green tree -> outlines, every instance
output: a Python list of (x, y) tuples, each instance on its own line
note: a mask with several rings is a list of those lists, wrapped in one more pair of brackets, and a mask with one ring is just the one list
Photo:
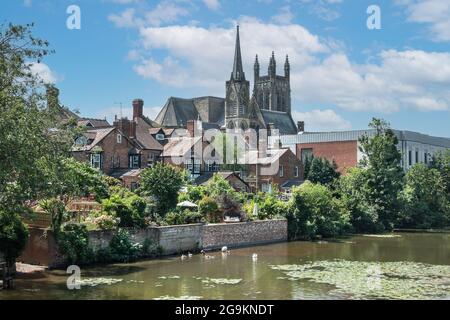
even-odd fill
[(120, 194), (114, 194), (109, 198), (102, 201), (103, 209), (106, 213), (110, 215), (120, 219), (119, 226), (120, 227), (140, 228), (145, 226), (146, 206), (147, 205), (144, 199), (132, 193), (123, 198)]
[(161, 163), (156, 163), (158, 164), (144, 170), (141, 175), (141, 185), (139, 192), (145, 195), (154, 197), (157, 202), (157, 210), (162, 217), (170, 210), (176, 207), (179, 192), (184, 183), (184, 177), (183, 173), (180, 169), (173, 166)]
[(438, 169), (430, 168), (423, 164), (416, 164), (407, 172), (405, 186), (402, 195), (405, 205), (403, 213), (400, 222), (400, 226), (404, 227), (421, 228), (435, 228), (448, 226), (450, 219), (450, 204), (446, 194), (445, 185)]
[(349, 214), (350, 218), (350, 223), (353, 229), (353, 232), (370, 233), (383, 231), (384, 227), (379, 223), (377, 213), (370, 207), (366, 198), (370, 192), (367, 188), (366, 179), (367, 169), (355, 167), (357, 168), (350, 168), (345, 175), (338, 180), (337, 187), (337, 191), (343, 212)]
[(25, 247), (28, 237), (28, 231), (25, 225), (23, 224), (19, 215), (13, 212), (7, 212), (0, 208), (0, 252), (3, 253), (6, 261), (9, 265), (13, 264), (18, 256), (19, 256)]
[(317, 157), (312, 159), (309, 164), (308, 175), (304, 177), (310, 181), (314, 183), (319, 183), (328, 186), (332, 186), (335, 180), (339, 178), (341, 174), (337, 171), (337, 167), (334, 162), (330, 162), (328, 159), (324, 158)]
[(360, 151), (365, 155), (359, 164), (366, 169), (365, 176), (365, 185), (364, 190), (366, 191), (365, 198), (367, 202), (367, 206), (371, 209), (385, 230), (392, 230), (401, 210), (401, 203), (399, 199), (399, 194), (402, 189), (404, 173), (400, 165), (401, 155), (397, 148), (398, 140), (393, 131), (389, 128), (389, 124), (383, 120), (373, 118), (369, 126), (375, 130), (375, 135), (371, 137), (365, 135), (359, 139)]
[(0, 205), (14, 211), (21, 211), (25, 201), (44, 197), (54, 188), (47, 178), (48, 169), (58, 170), (57, 163), (61, 156), (68, 156), (74, 135), (73, 122), (60, 123), (58, 116), (60, 111), (56, 108), (47, 107), (46, 100), (44, 95), (45, 87), (41, 79), (31, 72), (31, 65), (39, 62), (50, 52), (46, 41), (34, 37), (31, 33), (32, 25), (19, 26), (10, 24), (0, 26), (0, 135), (2, 139), (0, 146)]
[(440, 173), (446, 192), (449, 202), (450, 200), (450, 149), (445, 149), (447, 150), (437, 152), (433, 157), (431, 165), (432, 168), (437, 169)]
[(348, 216), (343, 214), (338, 201), (333, 197), (332, 193), (326, 186), (319, 184), (314, 184), (308, 181), (298, 187), (294, 188), (292, 196), (288, 206), (286, 217), (288, 221), (288, 231), (290, 239), (313, 239), (319, 237), (333, 237), (342, 234), (348, 226)]

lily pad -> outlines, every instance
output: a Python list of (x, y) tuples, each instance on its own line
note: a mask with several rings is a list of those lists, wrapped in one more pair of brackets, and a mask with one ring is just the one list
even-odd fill
[(123, 281), (123, 279), (105, 278), (87, 278), (80, 280), (76, 281), (75, 285), (76, 284), (78, 284), (82, 286), (95, 287), (99, 285), (112, 285)]
[(333, 285), (335, 288), (328, 294), (342, 296), (349, 295), (356, 299), (448, 299), (450, 295), (450, 266), (428, 264), (412, 262), (370, 262), (339, 260), (326, 261), (308, 262), (301, 265), (271, 265), (272, 269), (281, 271), (292, 281), (309, 281), (317, 283)]

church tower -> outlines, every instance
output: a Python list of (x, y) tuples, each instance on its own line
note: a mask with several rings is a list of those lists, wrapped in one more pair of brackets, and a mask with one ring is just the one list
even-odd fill
[(225, 116), (225, 124), (227, 129), (234, 129), (236, 128), (245, 130), (249, 128), (249, 124), (248, 113), (250, 96), (249, 93), (250, 83), (245, 79), (245, 75), (243, 68), (240, 44), (239, 27), (237, 25), (237, 30), (233, 68), (230, 80), (226, 82)]

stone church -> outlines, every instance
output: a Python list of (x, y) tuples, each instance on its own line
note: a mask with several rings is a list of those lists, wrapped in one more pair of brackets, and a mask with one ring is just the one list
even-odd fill
[(254, 87), (250, 95), (250, 83), (246, 78), (243, 68), (238, 25), (237, 30), (233, 68), (230, 79), (226, 82), (226, 99), (215, 97), (202, 97), (186, 99), (170, 97), (154, 121), (165, 128), (185, 128), (189, 120), (202, 120), (204, 128), (235, 129), (266, 129), (271, 130), (278, 129), (280, 134), (284, 135), (297, 133), (297, 128), (291, 116), (290, 64), (287, 56), (284, 65), (284, 75), (277, 75), (277, 68), (274, 52), (270, 59), (267, 75), (261, 76), (259, 63), (257, 55), (254, 66)]

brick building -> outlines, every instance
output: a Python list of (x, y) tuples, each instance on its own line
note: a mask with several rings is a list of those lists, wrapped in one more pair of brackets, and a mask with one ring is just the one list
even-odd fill
[[(287, 135), (278, 137), (268, 138), (271, 143), (279, 139), (284, 146), (288, 147), (296, 153), (297, 158), (304, 160), (307, 156), (322, 157), (335, 162), (340, 172), (345, 173), (349, 168), (357, 166), (358, 162), (365, 156), (359, 149), (359, 144), (358, 140), (361, 136), (366, 135), (371, 136), (375, 135), (376, 131), (372, 130), (360, 130), (336, 132), (307, 132), (295, 135)], [(393, 130), (399, 141), (397, 146), (402, 155), (401, 164), (405, 171), (416, 163), (429, 163), (435, 153), (441, 150), (450, 149), (450, 138), (435, 137), (415, 132), (407, 131)]]
[(121, 179), (125, 186), (134, 189), (138, 187), (140, 170), (150, 166), (159, 160), (163, 147), (151, 134), (150, 131), (153, 127), (152, 121), (143, 116), (143, 101), (139, 99), (133, 100), (133, 119), (130, 120), (126, 118), (116, 119), (113, 126), (96, 128), (88, 128), (81, 136), (77, 138), (72, 149), (73, 156), (78, 160), (90, 163), (92, 167), (98, 168), (103, 172), (108, 175)]

